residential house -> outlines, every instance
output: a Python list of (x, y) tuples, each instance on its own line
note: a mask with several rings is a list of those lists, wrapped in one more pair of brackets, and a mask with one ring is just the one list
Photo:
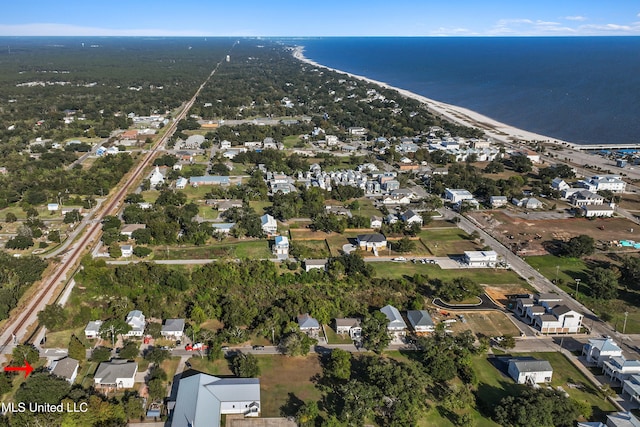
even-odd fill
[(231, 149), (231, 142), (227, 140), (224, 140), (220, 142), (220, 149), (222, 150), (226, 150)]
[(640, 427), (640, 420), (633, 415), (630, 411), (625, 412), (619, 412), (607, 415), (605, 423), (599, 422), (578, 422), (576, 427)]
[(278, 232), (277, 231), (277, 223), (274, 217), (268, 214), (266, 214), (260, 217), (261, 221), (261, 226), (264, 233), (268, 235), (273, 235)]
[(60, 205), (57, 203), (49, 203), (47, 206), (47, 210), (50, 212), (54, 212), (59, 210), (60, 209)]
[(101, 362), (94, 375), (94, 385), (97, 387), (123, 389), (133, 388), (138, 367), (137, 362), (133, 361), (129, 361), (122, 359), (114, 359), (108, 362)]
[(349, 135), (354, 136), (366, 136), (367, 132), (367, 130), (363, 127), (349, 127), (348, 129)]
[(212, 227), (214, 233), (219, 232), (217, 233), (229, 234), (231, 230), (236, 224), (237, 223), (211, 223), (211, 227)]
[(561, 192), (570, 188), (569, 184), (568, 184), (561, 178), (558, 177), (553, 179), (551, 183), (551, 187), (556, 190)]
[(551, 311), (536, 317), (534, 321), (534, 326), (543, 333), (576, 333), (580, 331), (583, 315), (580, 314), (572, 310), (565, 305), (556, 305)]
[(328, 205), (329, 206), (325, 206), (325, 209), (326, 213), (330, 214), (346, 216), (346, 217), (351, 218), (352, 216), (352, 212), (348, 209), (342, 206)]
[(523, 205), (526, 209), (533, 209), (531, 210), (537, 209), (541, 209), (543, 206), (542, 202), (536, 198), (530, 197), (531, 198), (527, 198)]
[(184, 177), (180, 177), (176, 180), (175, 187), (177, 189), (185, 189), (189, 181), (185, 178)]
[(195, 371), (188, 371), (183, 373), (179, 381), (177, 395), (171, 418), (171, 427), (186, 427), (203, 426), (220, 427), (222, 414), (236, 414), (248, 417), (258, 417), (261, 409), (260, 394), (260, 381), (256, 378), (220, 378)]
[(133, 254), (133, 246), (131, 245), (120, 245), (121, 252), (121, 256), (127, 258), (127, 257), (131, 257)]
[(65, 379), (71, 384), (73, 384), (77, 376), (79, 364), (77, 360), (69, 357), (65, 357), (61, 359), (53, 362), (50, 369), (51, 374)]
[(99, 337), (100, 333), (100, 329), (104, 321), (98, 320), (94, 321), (89, 321), (85, 328), (84, 333), (85, 331), (85, 337), (88, 339), (93, 339)]
[(394, 195), (390, 195), (383, 198), (383, 204), (386, 205), (401, 205), (410, 204), (411, 202), (411, 198), (406, 196)]
[(121, 228), (119, 233), (129, 238), (132, 238), (132, 234), (137, 230), (146, 228), (146, 224), (124, 224)]
[(150, 187), (155, 189), (156, 188), (160, 185), (164, 183), (164, 176), (161, 172), (159, 168), (159, 166), (156, 166), (149, 179), (150, 185)]
[(408, 310), (407, 313), (407, 318), (413, 329), (417, 335), (420, 335), (433, 332), (435, 331), (435, 326), (433, 321), (429, 313), (425, 310)]
[(445, 200), (446, 200), (452, 203), (457, 203), (465, 200), (469, 200), (474, 199), (474, 195), (467, 190), (463, 189), (453, 189), (445, 188)]
[(305, 269), (306, 272), (308, 272), (315, 269), (320, 269), (326, 272), (328, 261), (327, 257), (323, 259), (308, 259), (304, 261)]
[(303, 332), (310, 336), (317, 337), (320, 331), (320, 326), (318, 321), (312, 317), (307, 313), (297, 316), (297, 322), (299, 326), (301, 332)]
[(375, 229), (380, 229), (382, 226), (382, 218), (381, 218), (377, 216), (372, 216), (370, 219), (370, 228)]
[(607, 337), (605, 338), (601, 338), (589, 339), (588, 343), (584, 344), (582, 351), (582, 355), (585, 356), (588, 363), (593, 363), (601, 367), (605, 361), (612, 357), (617, 357), (622, 356), (622, 350), (612, 338)]
[(239, 199), (225, 199), (223, 200), (217, 200), (213, 201), (215, 208), (221, 213), (226, 211), (232, 208), (243, 208), (243, 201)]
[(395, 306), (387, 305), (380, 309), (380, 310), (387, 318), (389, 322), (387, 325), (387, 329), (390, 334), (391, 335), (397, 338), (406, 334), (407, 326), (400, 313)]
[(408, 225), (410, 225), (416, 223), (422, 226), (423, 222), (423, 220), (422, 216), (416, 213), (412, 210), (408, 210), (402, 214), (401, 217), (404, 222)]
[(616, 381), (622, 384), (625, 380), (629, 379), (631, 375), (636, 375), (640, 374), (640, 360), (628, 360), (623, 356), (614, 356), (603, 362), (603, 374), (612, 381)]
[(289, 246), (290, 247), (288, 238), (285, 236), (276, 236), (274, 244), (272, 250), (274, 255), (275, 255), (280, 259), (288, 259)]
[(336, 333), (341, 334), (341, 335), (348, 334), (352, 340), (357, 340), (361, 338), (362, 329), (360, 325), (361, 325), (361, 320), (357, 318), (335, 318)]
[(615, 193), (623, 193), (626, 189), (626, 182), (623, 181), (619, 175), (601, 175), (599, 176), (594, 176), (586, 180), (579, 181), (578, 185), (591, 191), (611, 191)]
[[(636, 404), (640, 403), (640, 375), (635, 374), (629, 376), (629, 378), (623, 381), (622, 392), (623, 395), (626, 394), (630, 397), (630, 400)], [(640, 427), (640, 422), (638, 422), (637, 426)]]
[(541, 159), (540, 154), (536, 152), (529, 150), (524, 150), (522, 151), (517, 151), (512, 153), (511, 155), (514, 156), (523, 156), (527, 158), (533, 163), (540, 163)]
[(491, 196), (490, 199), (490, 204), (492, 208), (500, 208), (498, 207), (506, 206), (508, 202), (508, 200), (506, 196)]
[(614, 207), (607, 205), (601, 206), (584, 206), (581, 208), (585, 217), (589, 218), (592, 217), (611, 217), (614, 215), (615, 211)]
[(360, 249), (367, 251), (377, 252), (378, 250), (386, 248), (387, 242), (386, 238), (383, 234), (379, 233), (371, 233), (369, 234), (361, 234), (357, 236), (357, 243)]
[(185, 323), (185, 319), (167, 319), (162, 326), (161, 331), (161, 336), (167, 338), (176, 340), (182, 338), (184, 331)]
[(400, 188), (400, 184), (398, 180), (393, 179), (385, 182), (381, 184), (383, 190), (389, 192), (391, 192)]
[(601, 196), (588, 190), (580, 190), (570, 195), (568, 199), (571, 204), (577, 207), (590, 206), (598, 206), (603, 205), (604, 201), (604, 197)]
[(470, 267), (495, 267), (497, 263), (498, 256), (497, 252), (493, 251), (464, 251), (464, 262)]
[(515, 358), (509, 360), (508, 369), (508, 374), (519, 384), (534, 384), (546, 382), (551, 382), (553, 371), (551, 364), (545, 360), (538, 360), (530, 358)]
[(146, 326), (146, 319), (143, 313), (139, 310), (132, 310), (127, 314), (125, 322), (133, 328), (125, 336), (132, 337), (142, 337)]

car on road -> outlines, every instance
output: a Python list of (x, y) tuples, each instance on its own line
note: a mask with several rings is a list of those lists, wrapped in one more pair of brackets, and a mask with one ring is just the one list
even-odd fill
[(405, 262), (408, 260), (404, 257), (396, 257), (391, 259), (393, 260), (391, 261), (396, 262)]
[(229, 346), (222, 346), (221, 349), (223, 351), (228, 351), (230, 349)]
[(185, 346), (185, 350), (190, 351), (196, 351), (205, 350), (209, 347), (201, 343), (195, 343), (193, 344), (188, 344)]
[(265, 347), (262, 345), (255, 345), (251, 348), (254, 350), (264, 350)]
[(189, 361), (185, 361), (185, 365), (186, 367), (191, 368), (192, 366), (190, 362)]

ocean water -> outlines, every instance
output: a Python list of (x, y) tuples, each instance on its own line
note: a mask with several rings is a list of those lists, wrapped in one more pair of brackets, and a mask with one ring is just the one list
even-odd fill
[(465, 107), (505, 123), (530, 131), (580, 144), (600, 143), (640, 143), (640, 37), (538, 37), (532, 38), (314, 38), (298, 40), (291, 43), (305, 46), (305, 56), (323, 65), (371, 78), (437, 100)]

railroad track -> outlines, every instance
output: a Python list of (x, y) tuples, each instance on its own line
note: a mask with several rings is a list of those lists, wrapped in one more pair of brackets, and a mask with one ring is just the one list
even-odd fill
[(202, 90), (214, 75), (224, 60), (220, 60), (216, 65), (205, 81), (201, 84), (190, 100), (186, 103), (174, 121), (170, 123), (168, 128), (162, 137), (158, 139), (133, 170), (126, 174), (121, 181), (116, 192), (96, 215), (93, 221), (87, 224), (87, 230), (72, 247), (68, 253), (65, 260), (56, 268), (51, 276), (43, 281), (44, 286), (40, 287), (33, 298), (14, 316), (14, 320), (10, 319), (0, 333), (0, 355), (5, 353), (8, 348), (17, 341), (23, 342), (28, 327), (37, 321), (37, 313), (45, 303), (54, 299), (53, 293), (61, 281), (65, 280), (68, 273), (73, 272), (76, 265), (84, 254), (92, 249), (93, 244), (101, 237), (101, 221), (105, 216), (116, 214), (126, 195), (130, 192), (132, 187), (138, 182), (147, 166), (152, 162), (159, 150), (175, 132), (178, 124), (188, 113)]

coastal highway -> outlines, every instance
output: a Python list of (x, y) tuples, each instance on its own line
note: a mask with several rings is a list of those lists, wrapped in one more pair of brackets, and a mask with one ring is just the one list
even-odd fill
[(21, 305), (13, 311), (0, 333), (0, 356), (11, 353), (15, 345), (28, 339), (29, 328), (37, 322), (37, 313), (43, 309), (47, 304), (55, 299), (63, 284), (73, 273), (83, 255), (99, 240), (101, 233), (101, 221), (104, 216), (116, 214), (123, 202), (124, 198), (138, 183), (142, 177), (146, 167), (150, 164), (160, 149), (176, 131), (178, 123), (187, 115), (205, 85), (210, 81), (224, 60), (220, 60), (215, 67), (189, 100), (183, 106), (180, 112), (168, 126), (164, 134), (157, 140), (139, 163), (130, 172), (126, 174), (116, 188), (116, 192), (106, 201), (104, 207), (96, 213), (93, 221), (86, 223), (86, 233), (80, 236), (77, 241), (70, 245), (70, 249), (62, 258), (61, 262), (49, 268), (47, 275), (36, 285), (37, 289), (31, 298), (21, 301)]

